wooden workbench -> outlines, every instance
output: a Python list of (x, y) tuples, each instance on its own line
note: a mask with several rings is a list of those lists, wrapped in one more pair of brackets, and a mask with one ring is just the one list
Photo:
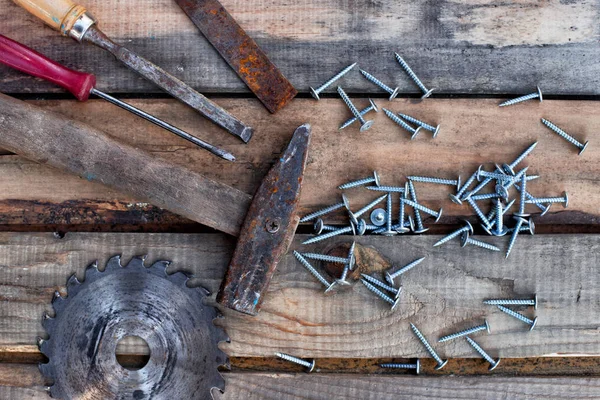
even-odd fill
[[(0, 0), (0, 32), (69, 66), (97, 74), (99, 89), (127, 98), (133, 104), (236, 154), (236, 164), (222, 161), (180, 139), (99, 99), (80, 104), (53, 86), (0, 66), (0, 90), (106, 131), (118, 139), (251, 194), (299, 124), (310, 122), (314, 130), (301, 204), (302, 214), (340, 200), (336, 185), (378, 171), (387, 185), (401, 184), (411, 174), (467, 178), (481, 163), (510, 162), (534, 140), (540, 143), (524, 164), (541, 177), (529, 187), (540, 195), (570, 194), (569, 208), (554, 206), (548, 216), (534, 216), (538, 235), (520, 237), (510, 257), (452, 243), (436, 249), (430, 245), (456, 226), (460, 218), (470, 217), (471, 209), (450, 203), (447, 188), (420, 184), (419, 199), (432, 208), (444, 208), (444, 216), (427, 234), (392, 237), (366, 236), (355, 239), (398, 266), (425, 255), (428, 259), (404, 280), (404, 299), (395, 313), (358, 283), (337, 296), (325, 297), (319, 284), (288, 254), (277, 270), (260, 315), (254, 318), (226, 311), (222, 323), (232, 341), (221, 346), (231, 359), (224, 399), (325, 399), (450, 398), (463, 399), (600, 398), (600, 347), (600, 256), (600, 115), (597, 101), (600, 94), (599, 4), (595, 1), (422, 2), (256, 1), (222, 0), (223, 4), (264, 49), (300, 92), (298, 98), (276, 115), (268, 114), (173, 1), (87, 0), (83, 3), (98, 18), (102, 31), (194, 86), (257, 130), (247, 146), (171, 98), (97, 48), (61, 37), (8, 0)], [(44, 381), (35, 364), (44, 360), (34, 343), (44, 332), (39, 321), (55, 290), (65, 291), (66, 277), (75, 272), (81, 279), (87, 264), (121, 253), (125, 260), (146, 253), (149, 260), (172, 259), (171, 269), (193, 272), (198, 283), (216, 292), (235, 243), (233, 239), (158, 208), (90, 182), (49, 169), (0, 149), (0, 399), (45, 399)], [(308, 86), (317, 86), (346, 65), (355, 62), (385, 82), (399, 86), (402, 94), (392, 103), (355, 70), (340, 83), (362, 108), (370, 95), (378, 105), (443, 125), (434, 141), (425, 132), (414, 141), (381, 113), (372, 115), (375, 127), (361, 134), (355, 126), (339, 132), (336, 127), (350, 116), (332, 87), (319, 103), (308, 96)], [(479, 322), (487, 317), (494, 334), (476, 338), (502, 364), (490, 374), (485, 363), (462, 341), (434, 346), (451, 361), (439, 372), (410, 331), (408, 321), (415, 322), (430, 339)], [(488, 297), (526, 297), (536, 292), (540, 299), (539, 322), (534, 332), (480, 302)], [(418, 92), (393, 59), (393, 51), (401, 53), (426, 84), (439, 88), (434, 97), (418, 104)], [(591, 144), (583, 156), (539, 123), (544, 116)], [(276, 350), (315, 359), (320, 372), (308, 375), (272, 356)], [(423, 375), (378, 369), (378, 363), (418, 358), (423, 358)], [(546, 99), (498, 109), (499, 99), (533, 91), (539, 83)], [(139, 346), (132, 344), (120, 347), (118, 357), (134, 364), (145, 356)], [(361, 190), (350, 192), (351, 202), (360, 206), (375, 196)], [(302, 225), (292, 248), (299, 249), (311, 228)], [(349, 236), (311, 246), (316, 251), (326, 251)], [(344, 214), (335, 214), (326, 222), (342, 225)], [(507, 238), (484, 238), (503, 247)]]

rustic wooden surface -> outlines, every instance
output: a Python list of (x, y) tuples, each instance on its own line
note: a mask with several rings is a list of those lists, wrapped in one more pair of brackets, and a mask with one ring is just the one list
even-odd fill
[[(244, 0), (223, 0), (223, 4), (299, 90), (307, 94), (309, 86), (319, 85), (344, 66), (359, 60), (362, 67), (389, 84), (399, 85), (404, 93), (417, 93), (417, 89), (396, 63), (392, 52), (399, 51), (427, 85), (438, 88), (440, 93), (521, 93), (540, 84), (548, 94), (599, 94), (600, 66), (596, 61), (600, 55), (600, 49), (597, 45), (599, 5), (593, 0), (575, 2), (555, 0), (540, 2), (534, 0), (498, 2), (484, 1), (473, 3), (467, 0), (429, 2), (365, 1), (354, 2), (301, 0), (292, 3), (282, 0), (272, 0), (258, 3)], [(198, 89), (207, 92), (249, 92), (246, 87), (173, 1), (164, 0), (140, 7), (135, 1), (87, 0), (82, 3), (99, 19), (99, 27), (112, 38), (144, 56)], [(127, 69), (105, 52), (88, 44), (82, 46), (52, 30), (8, 0), (2, 0), (0, 22), (2, 33), (68, 65), (97, 74), (100, 89), (115, 92), (160, 93), (159, 89)], [(56, 88), (2, 68), (0, 91), (25, 93), (56, 92)], [(351, 92), (380, 92), (355, 71), (342, 83)]]
[[(313, 123), (313, 134), (301, 202), (302, 213), (341, 201), (336, 186), (346, 181), (369, 175), (376, 168), (385, 184), (402, 184), (406, 175), (417, 174), (452, 178), (460, 173), (465, 181), (482, 163), (491, 168), (494, 162), (510, 162), (531, 143), (538, 141), (538, 147), (521, 165), (530, 165), (528, 173), (541, 175), (527, 187), (535, 195), (560, 195), (564, 189), (570, 194), (569, 209), (556, 204), (549, 214), (536, 220), (537, 225), (575, 224), (598, 225), (600, 215), (596, 201), (600, 196), (600, 146), (595, 145), (593, 139), (600, 126), (596, 103), (591, 101), (557, 101), (531, 102), (517, 107), (499, 108), (496, 100), (432, 99), (417, 105), (408, 100), (378, 101), (378, 105), (442, 124), (441, 132), (435, 140), (426, 132), (411, 142), (407, 134), (381, 113), (370, 115), (376, 121), (373, 128), (363, 135), (355, 126), (338, 133), (337, 126), (349, 116), (341, 100), (296, 100), (273, 117), (256, 100), (238, 99), (216, 99), (219, 103), (258, 129), (248, 146), (230, 137), (186, 107), (173, 100), (131, 100), (133, 104), (193, 132), (202, 132), (202, 137), (233, 152), (239, 159), (234, 163), (223, 161), (144, 121), (103, 101), (91, 101), (84, 104), (73, 101), (34, 101), (36, 105), (68, 116), (102, 130), (124, 142), (248, 193), (252, 194), (271, 164), (285, 147), (295, 128), (305, 122)], [(7, 155), (0, 158), (0, 225), (47, 224), (131, 224), (182, 223), (186, 220), (104, 187), (36, 164), (19, 157)], [(458, 218), (472, 214), (468, 206), (458, 206), (448, 200), (449, 187), (416, 183), (420, 200), (432, 208), (444, 207), (441, 223), (456, 223)], [(542, 116), (566, 128), (580, 139), (592, 140), (589, 148), (579, 157), (575, 149), (540, 123)], [(356, 189), (348, 192), (352, 205), (361, 206), (377, 195), (371, 191)], [(346, 223), (344, 213), (337, 213), (327, 218), (331, 223)]]

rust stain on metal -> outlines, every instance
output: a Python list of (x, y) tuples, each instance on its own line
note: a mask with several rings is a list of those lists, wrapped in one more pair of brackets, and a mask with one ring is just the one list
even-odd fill
[(309, 125), (305, 124), (297, 128), (285, 152), (267, 174), (256, 193), (245, 218), (233, 257), (217, 298), (219, 303), (229, 308), (251, 315), (256, 315), (264, 298), (264, 295), (280, 259), (287, 251), (299, 222), (297, 211), (301, 188), (302, 179), (297, 179), (304, 174), (307, 159), (311, 130)]
[(256, 43), (233, 18), (223, 6), (216, 0), (175, 0), (197, 27), (227, 62), (271, 113), (275, 113), (286, 105), (298, 93), (292, 85), (269, 59)]

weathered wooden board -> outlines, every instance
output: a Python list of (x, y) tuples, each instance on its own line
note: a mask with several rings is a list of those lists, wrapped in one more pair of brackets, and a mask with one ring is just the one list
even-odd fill
[[(483, 399), (490, 400), (517, 399), (521, 400), (544, 399), (592, 399), (600, 396), (600, 386), (597, 378), (554, 377), (550, 378), (532, 377), (434, 377), (326, 374), (243, 373), (225, 373), (226, 389), (224, 393), (216, 392), (214, 397), (219, 400), (236, 399), (260, 400), (271, 399), (281, 400), (294, 399), (358, 399), (362, 400), (403, 399), (428, 399), (437, 398), (451, 400)], [(33, 365), (0, 365), (0, 397), (7, 400), (36, 399), (44, 400), (48, 398), (43, 389), (44, 381)]]
[[(597, 201), (600, 196), (600, 146), (594, 140), (600, 128), (600, 119), (595, 102), (550, 101), (534, 102), (507, 108), (497, 108), (497, 100), (431, 100), (417, 105), (405, 100), (377, 102), (382, 106), (442, 125), (436, 140), (425, 131), (414, 141), (382, 113), (369, 115), (376, 121), (372, 130), (361, 134), (355, 126), (338, 133), (337, 127), (350, 114), (340, 100), (297, 100), (275, 115), (271, 115), (254, 99), (217, 99), (219, 103), (256, 127), (257, 133), (248, 145), (243, 145), (175, 100), (131, 100), (138, 106), (233, 152), (238, 158), (237, 163), (222, 161), (184, 141), (103, 101), (91, 101), (84, 104), (71, 101), (35, 101), (37, 105), (59, 112), (103, 130), (123, 141), (248, 193), (253, 193), (272, 162), (285, 147), (295, 128), (305, 122), (313, 124), (313, 134), (301, 203), (302, 213), (340, 201), (340, 191), (335, 188), (345, 181), (368, 176), (376, 168), (385, 184), (403, 184), (406, 175), (417, 174), (452, 178), (460, 173), (464, 180), (484, 162), (490, 169), (493, 162), (510, 162), (533, 141), (539, 141), (537, 148), (521, 165), (530, 165), (529, 174), (539, 174), (541, 178), (527, 186), (534, 195), (560, 195), (564, 189), (570, 194), (569, 208), (553, 207), (553, 213), (537, 220), (538, 224), (596, 224), (600, 223)], [(0, 224), (94, 224), (184, 222), (149, 205), (73, 176), (63, 174), (14, 156), (0, 156)], [(472, 213), (468, 206), (458, 206), (448, 200), (449, 187), (417, 183), (418, 199), (432, 208), (444, 207), (443, 223), (456, 223), (458, 218)], [(574, 147), (552, 133), (539, 121), (543, 115), (582, 140), (590, 140), (589, 148), (579, 157)], [(375, 193), (362, 189), (347, 191), (352, 204), (359, 207), (376, 197)], [(342, 223), (347, 220), (342, 212), (329, 216), (327, 221)], [(362, 107), (367, 100), (360, 98), (356, 103)]]
[[(354, 285), (346, 292), (330, 297), (323, 296), (321, 285), (289, 255), (280, 263), (259, 317), (250, 317), (226, 310), (223, 322), (232, 342), (221, 346), (231, 356), (272, 356), (277, 350), (307, 357), (371, 358), (376, 357), (427, 357), (425, 351), (409, 330), (408, 321), (415, 322), (432, 342), (442, 335), (480, 323), (486, 318), (492, 327), (493, 335), (477, 335), (477, 341), (495, 357), (524, 357), (573, 354), (598, 356), (600, 352), (599, 324), (600, 282), (596, 273), (600, 251), (600, 235), (570, 235), (522, 236), (507, 261), (502, 254), (471, 247), (461, 249), (456, 241), (440, 248), (430, 247), (439, 237), (432, 235), (417, 237), (361, 237), (358, 242), (375, 248), (397, 266), (422, 256), (428, 256), (423, 263), (405, 275), (403, 282), (403, 300), (395, 312), (359, 284)], [(103, 264), (110, 255), (121, 254), (126, 262), (133, 255), (148, 254), (149, 263), (159, 258), (173, 260), (172, 271), (179, 269), (193, 272), (198, 278), (193, 283), (201, 283), (213, 291), (217, 290), (231, 254), (233, 243), (223, 235), (149, 234), (67, 234), (62, 240), (51, 234), (2, 233), (0, 237), (0, 291), (3, 300), (0, 307), (0, 352), (36, 352), (35, 337), (44, 333), (39, 321), (44, 309), (52, 311), (48, 305), (54, 290), (63, 290), (67, 277), (75, 272), (81, 280), (86, 266), (97, 258)], [(537, 311), (523, 309), (526, 315), (540, 317), (536, 329), (530, 333), (527, 326), (482, 303), (483, 299), (493, 297), (528, 297), (538, 294), (541, 303)], [(464, 340), (435, 345), (443, 357), (478, 357)], [(293, 249), (325, 251), (339, 241), (349, 241), (346, 237), (313, 247), (299, 245), (305, 236), (299, 235)], [(496, 238), (492, 242), (502, 246), (506, 238)]]
[[(427, 85), (438, 88), (440, 93), (520, 93), (534, 89), (538, 83), (550, 94), (600, 94), (600, 49), (597, 45), (599, 4), (593, 0), (575, 2), (555, 0), (540, 2), (534, 0), (505, 2), (456, 0), (429, 2), (365, 1), (353, 2), (334, 0), (322, 1), (304, 0), (291, 3), (283, 0), (271, 0), (257, 3), (241, 0), (223, 0), (223, 4), (300, 91), (307, 92), (309, 86), (319, 85), (344, 66), (354, 61), (390, 85), (399, 85), (404, 93), (416, 93), (417, 89), (394, 60), (393, 51), (400, 52)], [(200, 90), (207, 92), (248, 92), (246, 87), (172, 0), (155, 1), (150, 5), (143, 1), (87, 0), (82, 3), (98, 18), (100, 28), (115, 40), (124, 44)], [(100, 89), (116, 92), (161, 92), (157, 88), (123, 66), (104, 51), (89, 45), (81, 46), (47, 27), (8, 0), (0, 0), (0, 31), (70, 66), (98, 74)], [(54, 87), (0, 67), (0, 91), (18, 93), (57, 91)], [(352, 92), (362, 91), (379, 92), (377, 88), (354, 71), (342, 84)]]

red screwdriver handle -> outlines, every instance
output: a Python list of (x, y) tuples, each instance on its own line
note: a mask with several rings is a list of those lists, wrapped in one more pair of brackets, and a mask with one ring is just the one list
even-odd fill
[(87, 100), (96, 83), (96, 79), (94, 75), (80, 72), (70, 69), (50, 59), (30, 48), (24, 45), (10, 39), (0, 34), (0, 62), (15, 69), (19, 70), (33, 76), (38, 77), (58, 85), (72, 93), (78, 100), (83, 101)]

